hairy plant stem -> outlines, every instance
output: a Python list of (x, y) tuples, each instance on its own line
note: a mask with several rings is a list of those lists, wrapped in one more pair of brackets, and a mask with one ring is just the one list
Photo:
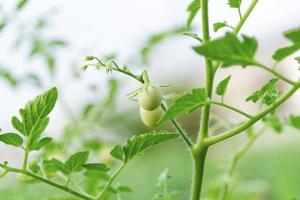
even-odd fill
[(101, 200), (103, 198), (107, 191), (110, 187), (113, 182), (123, 169), (126, 165), (126, 163), (123, 163), (115, 172), (107, 182), (105, 186), (102, 190), (100, 194), (97, 198), (97, 200)]
[(208, 146), (205, 146), (201, 144), (199, 149), (195, 149), (195, 151), (193, 151), (193, 174), (192, 187), (191, 200), (199, 200), (201, 196), (201, 190), (202, 188), (204, 175), (205, 161), (208, 149)]
[[(204, 139), (208, 137), (209, 133), (209, 125), (211, 106), (212, 105), (208, 104), (203, 107), (201, 116), (200, 128), (197, 143), (194, 147), (193, 152), (193, 180), (192, 185), (191, 200), (198, 200), (201, 198), (201, 194), (203, 182), (204, 174), (205, 163), (208, 147), (203, 143)], [(201, 0), (202, 10), (201, 8), (202, 14), (202, 30), (203, 44), (210, 42), (209, 26), (208, 1), (209, 0)], [(205, 67), (206, 75), (205, 86), (207, 97), (210, 99), (212, 96), (213, 85), (214, 79), (215, 71), (212, 65), (212, 61), (206, 58), (205, 59)]]
[[(209, 135), (210, 106), (210, 104), (203, 106), (202, 115), (199, 134), (197, 143), (194, 148), (193, 155), (194, 170), (193, 174), (192, 193), (192, 200), (199, 200), (201, 197), (202, 184), (204, 175), (205, 160), (208, 149), (208, 147), (213, 144), (205, 142), (208, 139)], [(222, 63), (219, 62), (214, 65), (212, 63), (209, 59), (205, 58), (206, 78), (206, 91), (208, 98), (211, 98), (213, 88), (214, 78), (216, 71)], [(208, 0), (201, 0), (202, 22), (203, 42), (204, 44), (210, 41), (209, 28), (208, 2)], [(253, 10), (258, 1), (259, 0), (253, 0), (249, 7), (233, 31), (234, 35), (238, 33), (246, 21)], [(251, 116), (245, 113), (238, 110), (239, 113), (244, 115), (249, 118)]]
[(67, 192), (82, 199), (87, 200), (95, 200), (94, 198), (87, 195), (83, 194), (71, 189), (71, 188), (65, 186), (57, 183), (53, 182), (52, 181), (42, 177), (30, 172), (27, 170), (20, 169), (11, 167), (1, 164), (0, 163), (0, 167), (4, 169), (8, 172), (12, 172), (25, 175), (29, 177), (33, 178), (40, 181), (57, 188)]

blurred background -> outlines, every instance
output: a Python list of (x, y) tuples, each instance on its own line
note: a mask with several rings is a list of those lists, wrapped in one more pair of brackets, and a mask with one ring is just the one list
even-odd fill
[[(107, 75), (101, 70), (91, 69), (82, 73), (81, 69), (86, 55), (93, 55), (105, 58), (114, 58), (118, 63), (127, 65), (134, 71), (149, 70), (150, 79), (157, 84), (168, 84), (172, 86), (164, 89), (165, 94), (176, 92), (181, 94), (194, 87), (200, 87), (204, 80), (204, 68), (203, 59), (192, 50), (190, 46), (197, 45), (197, 41), (182, 35), (187, 17), (186, 7), (191, 2), (187, 0), (109, 0), (76, 0), (44, 1), (32, 0), (25, 1), (9, 0), (0, 0), (0, 92), (1, 96), (0, 113), (0, 127), (3, 132), (14, 131), (9, 121), (27, 101), (48, 88), (55, 86), (59, 89), (59, 101), (51, 116), (51, 122), (45, 134), (55, 138), (55, 143), (46, 149), (44, 153), (63, 157), (81, 149), (92, 149), (93, 156), (108, 162), (115, 162), (108, 158), (109, 150), (114, 144), (122, 142), (132, 135), (150, 131), (141, 123), (136, 102), (129, 100), (126, 95), (141, 86), (137, 82), (118, 74)], [(286, 128), (282, 134), (277, 134), (270, 130), (260, 138), (240, 162), (233, 180), (234, 189), (230, 193), (230, 199), (273, 200), (290, 200), (300, 198), (300, 158), (300, 132)], [(169, 187), (179, 192), (173, 199), (186, 200), (190, 190), (191, 160), (180, 139), (174, 142), (169, 142), (145, 153), (142, 157), (137, 158), (125, 169), (118, 182), (129, 185), (135, 192), (123, 198), (132, 200), (151, 199), (159, 189), (156, 185), (158, 176), (167, 167), (171, 176)], [(272, 56), (276, 49), (290, 44), (281, 34), (285, 31), (300, 26), (300, 1), (292, 0), (279, 1), (261, 0), (241, 31), (255, 37), (259, 40), (258, 60), (270, 66), (274, 64)], [(233, 75), (226, 98), (228, 104), (234, 105), (250, 113), (256, 113), (259, 106), (245, 101), (247, 96), (269, 80), (272, 76), (259, 69), (234, 67), (229, 69), (221, 69), (217, 75), (217, 82), (230, 74)], [(215, 199), (221, 179), (234, 151), (246, 141), (245, 135), (241, 135), (214, 147), (210, 151), (207, 167), (205, 194), (205, 199)], [(75, 199), (44, 184), (37, 183), (31, 184), (17, 181), (13, 175), (0, 180), (0, 199), (14, 200), (33, 199)], [(238, 22), (238, 13), (229, 7), (226, 0), (210, 0), (210, 14), (211, 22), (226, 21), (233, 26)], [(14, 166), (19, 166), (22, 161), (22, 152), (0, 143), (0, 162), (7, 161)], [(278, 64), (278, 70), (287, 77), (296, 80), (299, 76), (297, 63), (292, 58)], [(278, 111), (283, 119), (291, 113), (300, 114), (300, 94), (298, 93)], [(194, 138), (198, 127), (199, 112), (179, 119)], [(219, 108), (214, 108), (215, 117), (227, 124), (240, 122), (241, 117)], [(193, 26), (193, 33), (201, 32), (201, 19), (198, 15)], [(211, 31), (213, 37), (222, 36), (227, 29), (215, 33)], [(242, 12), (246, 9), (251, 1), (243, 0)], [(283, 84), (279, 87), (284, 90), (287, 86)], [(32, 155), (32, 160), (41, 155)]]

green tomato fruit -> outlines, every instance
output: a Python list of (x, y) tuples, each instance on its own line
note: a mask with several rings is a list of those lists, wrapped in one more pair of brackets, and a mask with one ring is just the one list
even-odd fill
[(142, 107), (146, 110), (150, 111), (154, 110), (160, 106), (162, 98), (161, 92), (160, 92), (159, 88), (151, 85), (144, 87), (143, 89), (139, 94), (138, 101), (141, 107)]
[(152, 111), (145, 110), (143, 107), (140, 107), (140, 115), (142, 120), (145, 125), (151, 128), (152, 127), (156, 126), (158, 121), (159, 121), (159, 120), (163, 115), (163, 110), (159, 107), (156, 109)]

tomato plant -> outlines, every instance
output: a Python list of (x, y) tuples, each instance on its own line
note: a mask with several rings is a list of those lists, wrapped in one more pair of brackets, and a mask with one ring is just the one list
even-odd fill
[[(297, 52), (300, 48), (300, 28), (291, 29), (283, 34), (292, 43), (275, 51), (273, 55), (274, 65), (268, 66), (256, 58), (258, 42), (255, 38), (244, 34), (240, 35), (241, 30), (260, 0), (252, 0), (244, 13), (241, 8), (242, 0), (228, 0), (228, 5), (237, 11), (239, 18), (235, 26), (230, 25), (226, 22), (217, 22), (212, 25), (209, 19), (209, 0), (194, 0), (187, 6), (188, 16), (186, 27), (183, 34), (198, 42), (191, 48), (200, 56), (204, 58), (205, 72), (205, 84), (175, 97), (172, 102), (170, 95), (162, 93), (160, 83), (153, 83), (147, 70), (139, 72), (134, 72), (128, 66), (119, 64), (113, 55), (103, 58), (92, 56), (86, 56), (83, 70), (87, 70), (91, 66), (104, 70), (108, 73), (119, 73), (138, 82), (142, 86), (127, 96), (136, 101), (136, 112), (140, 112), (141, 121), (147, 126), (155, 129), (139, 135), (135, 135), (126, 140), (123, 144), (116, 144), (110, 151), (110, 158), (114, 161), (103, 163), (89, 159), (91, 152), (82, 149), (97, 149), (101, 148), (102, 143), (98, 144), (96, 139), (92, 139), (91, 143), (71, 155), (67, 152), (67, 158), (41, 156), (31, 162), (30, 155), (34, 152), (49, 148), (48, 153), (57, 149), (49, 147), (53, 139), (43, 135), (50, 121), (50, 114), (60, 97), (56, 87), (51, 88), (27, 102), (24, 107), (19, 110), (19, 114), (11, 118), (11, 123), (15, 131), (1, 133), (0, 138), (1, 142), (20, 149), (24, 154), (22, 167), (13, 167), (6, 161), (0, 164), (1, 171), (0, 178), (4, 177), (11, 172), (28, 177), (32, 180), (42, 182), (79, 198), (90, 200), (106, 200), (114, 198), (121, 199), (123, 194), (134, 192), (130, 187), (116, 184), (116, 180), (131, 160), (153, 146), (179, 137), (185, 145), (193, 162), (190, 200), (197, 200), (204, 199), (203, 190), (206, 161), (209, 154), (209, 149), (215, 145), (243, 133), (247, 135), (247, 141), (234, 154), (225, 173), (225, 181), (221, 182), (218, 194), (214, 199), (223, 200), (227, 199), (231, 186), (229, 179), (233, 177), (238, 162), (267, 129), (272, 129), (277, 133), (283, 132), (285, 125), (300, 130), (300, 116), (293, 114), (287, 118), (283, 119), (277, 115), (278, 108), (293, 96), (300, 89), (300, 81), (291, 79), (280, 73), (276, 68), (278, 63)], [(259, 109), (254, 112), (249, 113), (226, 102), (226, 93), (229, 88), (232, 75), (226, 77), (217, 84), (214, 78), (221, 68), (225, 70), (233, 66), (250, 67), (256, 67), (269, 72), (272, 78), (246, 98), (245, 102), (260, 104)], [(110, 83), (110, 89), (106, 99), (99, 104), (89, 104), (84, 108), (83, 116), (68, 127), (82, 133), (97, 122), (103, 112), (113, 101), (117, 89), (117, 81), (113, 79)], [(244, 120), (224, 128), (221, 133), (214, 130), (212, 106), (219, 106), (242, 116)], [(201, 109), (201, 117), (198, 122), (199, 128), (196, 138), (192, 138), (190, 133), (182, 127), (177, 118), (183, 115), (190, 114)], [(172, 200), (178, 192), (168, 190), (169, 173), (166, 169), (160, 176), (158, 185), (162, 192), (155, 195), (155, 199)], [(32, 54), (44, 56), (48, 64), (49, 74), (54, 77), (54, 55), (49, 55), (43, 51), (36, 50), (42, 41), (35, 38)], [(202, 37), (192, 32), (192, 26), (194, 19), (200, 12), (202, 19)], [(182, 32), (182, 27), (157, 36), (151, 40), (153, 46), (167, 35)], [(223, 28), (228, 30), (223, 36), (214, 38), (211, 33), (211, 28), (216, 32)], [(89, 187), (88, 191), (74, 180), (78, 176), (82, 178)], [(145, 62), (151, 45), (141, 51)], [(163, 124), (172, 123), (173, 131), (165, 130)], [(22, 0), (17, 4), (17, 9), (21, 9), (27, 1)], [(61, 47), (63, 42), (57, 40), (50, 42)], [(287, 89), (282, 89), (277, 86), (284, 83)], [(300, 58), (295, 56), (295, 62), (300, 63)], [(64, 151), (63, 144), (59, 150)], [(115, 169), (116, 162), (120, 165)], [(66, 135), (67, 140), (73, 141)], [(122, 123), (120, 120), (113, 123)], [(182, 170), (190, 171), (184, 167)], [(81, 125), (78, 121), (85, 122)]]

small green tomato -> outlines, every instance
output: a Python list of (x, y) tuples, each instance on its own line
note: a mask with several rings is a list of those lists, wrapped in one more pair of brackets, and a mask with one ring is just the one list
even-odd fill
[(145, 109), (146, 110), (150, 111), (154, 110), (159, 107), (161, 103), (162, 97), (161, 93), (158, 87), (151, 85), (149, 85), (142, 89), (142, 90), (139, 94), (138, 101), (141, 107)]
[(140, 115), (142, 120), (145, 125), (151, 128), (157, 125), (158, 120), (163, 116), (163, 111), (159, 106), (157, 109), (150, 111), (146, 110), (142, 107), (140, 107)]

